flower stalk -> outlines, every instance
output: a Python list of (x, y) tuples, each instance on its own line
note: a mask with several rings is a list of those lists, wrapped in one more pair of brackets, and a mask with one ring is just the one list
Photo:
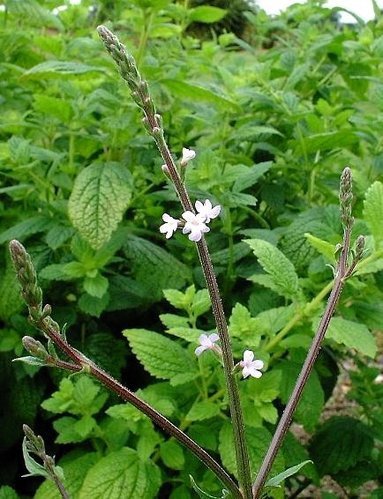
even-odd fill
[(353, 261), (349, 264), (350, 246), (350, 241), (354, 220), (351, 215), (352, 201), (352, 178), (350, 168), (345, 168), (342, 173), (340, 184), (340, 208), (343, 227), (343, 238), (339, 257), (331, 292), (324, 312), (292, 393), (279, 422), (265, 457), (253, 486), (253, 499), (261, 497), (262, 491), (268, 475), (290, 425), (293, 415), (302, 395), (303, 390), (312, 371), (324, 338), (347, 278), (350, 277), (356, 265), (362, 256), (364, 245), (364, 239), (361, 235), (357, 241)]
[[(203, 271), (212, 304), (212, 308), (221, 344), (223, 365), (228, 395), (231, 419), (233, 424), (234, 437), (239, 486), (245, 499), (252, 499), (250, 465), (247, 447), (245, 439), (245, 432), (243, 416), (241, 407), (237, 382), (233, 372), (234, 364), (227, 323), (214, 271), (206, 241), (201, 233), (201, 238), (195, 238), (199, 258)], [(156, 113), (154, 104), (150, 96), (147, 83), (140, 75), (133, 57), (127, 53), (124, 46), (113, 33), (104, 26), (98, 26), (98, 32), (108, 52), (117, 64), (121, 76), (129, 86), (133, 98), (144, 114), (143, 122), (146, 129), (153, 138), (158, 148), (167, 169), (166, 173), (171, 178), (184, 211), (196, 215), (184, 183), (166, 142), (161, 122), (161, 116)], [(195, 156), (184, 150), (183, 163)]]
[(231, 493), (235, 499), (242, 499), (242, 495), (236, 484), (224, 469), (208, 453), (186, 434), (151, 406), (116, 380), (92, 361), (68, 343), (57, 323), (46, 313), (51, 311), (49, 304), (42, 308), (42, 291), (38, 285), (36, 273), (30, 256), (20, 242), (13, 240), (10, 244), (11, 257), (22, 289), (21, 291), (28, 307), (30, 321), (38, 329), (64, 353), (70, 358), (71, 362), (63, 361), (48, 353), (41, 343), (29, 337), (25, 337), (23, 341), (24, 345), (32, 355), (37, 355), (37, 360), (46, 360), (46, 365), (60, 368), (75, 372), (85, 372), (96, 378), (105, 386), (149, 417), (153, 422), (186, 447), (202, 462), (211, 469)]
[[(42, 437), (35, 434), (29, 426), (24, 424), (23, 429), (25, 436), (23, 442), (23, 454), (26, 466), (30, 474), (25, 476), (42, 476), (51, 480), (54, 482), (62, 498), (63, 499), (71, 499), (63, 483), (64, 477), (62, 469), (55, 465), (55, 459), (46, 453), (44, 441)], [(42, 462), (41, 466), (31, 455), (36, 455)]]

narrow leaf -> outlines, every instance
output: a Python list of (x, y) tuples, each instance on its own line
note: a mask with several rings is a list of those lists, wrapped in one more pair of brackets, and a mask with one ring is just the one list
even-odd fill
[(23, 77), (33, 78), (50, 77), (62, 78), (65, 75), (77, 75), (92, 72), (103, 72), (104, 68), (93, 66), (88, 65), (81, 63), (69, 61), (64, 61), (50, 60), (41, 63), (31, 68), (24, 73)]
[(307, 464), (312, 462), (311, 460), (307, 460), (299, 464), (289, 468), (283, 472), (273, 477), (267, 481), (266, 486), (273, 487), (279, 486), (280, 483), (287, 478), (297, 473), (301, 468)]

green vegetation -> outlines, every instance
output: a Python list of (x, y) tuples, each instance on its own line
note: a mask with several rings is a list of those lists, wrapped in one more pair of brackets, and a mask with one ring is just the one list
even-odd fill
[[(243, 9), (244, 1), (233, 2), (238, 10), (230, 13), (226, 4), (163, 0), (101, 1), (84, 1), (54, 16), (58, 1), (7, 0), (5, 12), (0, 12), (0, 370), (1, 374), (0, 447), (0, 498), (60, 498), (52, 480), (20, 479), (26, 468), (20, 462), (24, 423), (43, 436), (47, 453), (55, 456), (72, 499), (130, 498), (195, 498), (189, 474), (200, 488), (217, 497), (223, 486), (196, 458), (152, 424), (149, 419), (84, 374), (75, 375), (10, 360), (23, 355), (22, 336), (42, 337), (29, 323), (8, 253), (8, 241), (19, 238), (31, 254), (46, 301), (52, 305), (54, 320), (65, 327), (69, 341), (185, 431), (236, 477), (231, 425), (223, 375), (212, 351), (197, 359), (194, 353), (201, 333), (211, 334), (215, 328), (195, 246), (179, 231), (168, 241), (159, 231), (162, 213), (179, 214), (177, 198), (161, 169), (162, 161), (151, 138), (143, 132), (141, 115), (96, 34), (98, 23), (110, 24), (137, 59), (140, 71), (149, 82), (173, 155), (180, 157), (183, 146), (194, 149), (198, 156), (187, 166), (186, 180), (192, 199), (210, 199), (223, 208), (207, 236), (228, 319), (235, 360), (241, 360), (244, 349), (252, 349), (267, 367), (261, 379), (239, 382), (253, 476), (261, 463), (279, 417), (289, 397), (326, 302), (342, 232), (338, 203), (339, 176), (346, 164), (353, 168), (355, 226), (352, 245), (360, 234), (366, 235), (366, 254), (344, 291), (315, 369), (293, 419), (309, 434), (301, 440), (290, 431), (273, 468), (272, 476), (311, 458), (312, 462), (284, 482), (286, 497), (312, 484), (321, 487), (320, 478), (329, 474), (350, 497), (358, 497), (362, 484), (373, 479), (377, 499), (383, 492), (383, 387), (381, 379), (383, 304), (383, 17), (349, 27), (337, 24), (336, 13), (319, 1), (293, 6), (273, 20), (260, 11)], [(351, 387), (342, 400), (342, 414), (321, 415), (337, 381), (347, 370)], [(244, 23), (240, 33), (230, 33), (229, 14)], [(284, 497), (282, 487), (272, 493), (276, 499)]]

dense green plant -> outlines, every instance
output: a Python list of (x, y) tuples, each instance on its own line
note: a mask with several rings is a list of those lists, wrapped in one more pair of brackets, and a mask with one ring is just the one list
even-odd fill
[[(215, 41), (201, 42), (184, 33), (195, 13), (174, 2), (113, 2), (114, 13), (104, 7), (92, 18), (85, 5), (70, 7), (57, 18), (47, 10), (58, 2), (8, 2), (0, 37), (3, 111), (0, 126), (2, 244), (15, 236), (27, 244), (41, 277), (45, 294), (55, 306), (55, 319), (68, 325), (68, 338), (117, 377), (122, 376), (167, 415), (177, 417), (192, 435), (233, 470), (225, 424), (224, 398), (209, 399), (212, 392), (220, 394), (221, 381), (213, 369), (213, 359), (203, 358), (201, 369), (212, 372), (212, 378), (197, 401), (194, 388), (184, 385), (167, 387), (153, 378), (172, 379), (170, 373), (157, 372), (142, 353), (137, 330), (156, 341), (162, 333), (186, 339), (214, 328), (204, 307), (194, 309), (193, 301), (203, 284), (193, 248), (177, 235), (165, 245), (157, 229), (161, 214), (174, 208), (174, 194), (165, 186), (158, 158), (147, 137), (142, 135), (138, 114), (91, 32), (102, 14), (116, 20), (116, 26), (136, 49), (140, 67), (150, 81), (175, 152), (187, 145), (199, 151), (195, 164), (187, 173), (193, 196), (203, 198), (208, 191), (224, 208), (222, 224), (208, 237), (230, 319), (236, 355), (251, 341), (273, 368), (251, 389), (244, 385), (246, 424), (255, 429), (254, 460), (259, 465), (281, 405), (286, 402), (309, 341), (311, 328), (315, 327), (328, 289), (335, 245), (339, 242), (340, 226), (335, 202), (337, 177), (345, 162), (353, 165), (356, 190), (356, 235), (367, 232), (369, 254), (356, 277), (346, 287), (323, 354), (295, 418), (315, 435), (308, 451), (289, 435), (276, 469), (307, 459), (309, 451), (317, 462), (316, 439), (337, 434), (336, 424), (319, 428), (319, 415), (337, 377), (336, 364), (355, 350), (372, 359), (376, 352), (371, 332), (382, 329), (381, 229), (382, 209), (380, 110), (382, 21), (340, 29), (332, 21), (332, 11), (314, 3), (294, 7), (274, 21), (262, 14), (247, 17), (253, 23), (252, 46), (227, 33)], [(93, 412), (74, 412), (70, 406), (60, 411), (47, 401), (43, 412), (38, 408), (53, 382), (59, 394), (67, 389), (56, 375), (50, 380), (35, 368), (9, 364), (10, 359), (21, 354), (21, 335), (34, 333), (26, 321), (4, 245), (0, 289), (2, 396), (2, 453), (8, 453), (19, 442), (22, 422), (43, 426), (49, 413), (62, 414), (55, 424), (64, 469), (81, 470), (82, 477), (98, 461), (127, 444), (145, 460), (151, 454), (161, 466), (169, 495), (188, 498), (186, 471), (192, 470), (201, 485), (213, 491), (216, 484), (197, 462), (157, 432), (132, 409), (116, 409), (116, 400), (105, 401), (106, 416), (96, 404)], [(349, 419), (346, 423), (366, 441), (360, 454), (353, 455), (346, 445), (333, 476), (352, 491), (369, 478), (377, 478), (381, 455), (379, 423), (380, 394), (364, 396), (363, 379), (374, 379), (375, 368), (364, 359), (353, 378), (353, 397), (362, 408), (373, 402), (376, 411), (364, 411), (363, 425)], [(280, 284), (265, 259), (270, 248), (263, 240), (273, 246), (273, 265), (287, 257), (294, 267), (293, 289)], [(118, 335), (123, 327), (132, 349), (152, 378), (147, 377), (136, 363), (126, 369), (126, 346)], [(300, 470), (311, 481), (332, 469), (331, 462)], [(3, 483), (11, 483), (18, 472), (12, 458), (3, 469)], [(346, 483), (344, 476), (369, 462), (369, 477), (355, 473), (355, 483)], [(164, 302), (162, 289), (181, 289), (186, 299), (182, 308), (169, 291)], [(70, 436), (65, 433), (65, 420), (79, 419)], [(63, 449), (65, 438), (81, 444), (77, 451)], [(92, 188), (99, 188), (98, 202), (92, 205)], [(272, 39), (272, 51), (258, 50)], [(290, 479), (290, 487), (298, 487), (299, 479)], [(249, 245), (244, 238), (258, 241)]]

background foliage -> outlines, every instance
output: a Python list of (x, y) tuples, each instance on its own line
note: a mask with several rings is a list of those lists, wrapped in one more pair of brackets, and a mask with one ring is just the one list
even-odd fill
[[(18, 237), (32, 254), (47, 301), (53, 305), (55, 320), (66, 325), (70, 341), (188, 432), (235, 474), (230, 428), (221, 372), (208, 352), (198, 362), (193, 353), (199, 334), (213, 330), (208, 297), (193, 244), (180, 234), (166, 242), (158, 230), (162, 213), (181, 214), (175, 195), (161, 172), (161, 161), (150, 138), (143, 133), (141, 117), (95, 34), (97, 24), (110, 22), (137, 59), (163, 117), (172, 151), (178, 156), (183, 146), (192, 147), (198, 154), (186, 177), (193, 198), (211, 198), (223, 206), (223, 213), (208, 238), (228, 314), (235, 356), (250, 347), (268, 364), (263, 378), (240, 383), (254, 474), (259, 465), (275, 424), (291, 390), (323, 307), (331, 278), (336, 244), (341, 240), (337, 193), (339, 175), (346, 163), (352, 167), (355, 180), (355, 235), (367, 234), (368, 250), (356, 276), (347, 285), (316, 369), (306, 389), (295, 419), (307, 434), (302, 440), (290, 432), (273, 470), (278, 472), (309, 457), (315, 462), (285, 484), (291, 494), (329, 474), (352, 497), (366, 481), (374, 480), (373, 498), (382, 495), (383, 385), (378, 381), (383, 311), (383, 147), (381, 133), (383, 118), (383, 18), (350, 26), (340, 26), (335, 10), (325, 9), (320, 1), (291, 7), (274, 20), (241, 1), (234, 2), (150, 0), (83, 2), (54, 14), (58, 1), (8, 0), (0, 16), (0, 139), (0, 277), (0, 369), (1, 373), (0, 450), (2, 457), (0, 498), (32, 497), (44, 499), (58, 497), (51, 483), (18, 479), (25, 472), (21, 459), (21, 423), (27, 423), (45, 437), (48, 450), (53, 449), (66, 475), (66, 484), (74, 498), (120, 497), (119, 486), (130, 483), (123, 497), (193, 497), (188, 476), (192, 474), (199, 485), (213, 493), (220, 489), (214, 477), (174, 441), (164, 435), (134, 409), (121, 403), (90, 379), (9, 362), (22, 353), (21, 336), (39, 334), (29, 327), (7, 253), (7, 241)], [(351, 383), (343, 415), (320, 416), (339, 376), (351, 368)]]

